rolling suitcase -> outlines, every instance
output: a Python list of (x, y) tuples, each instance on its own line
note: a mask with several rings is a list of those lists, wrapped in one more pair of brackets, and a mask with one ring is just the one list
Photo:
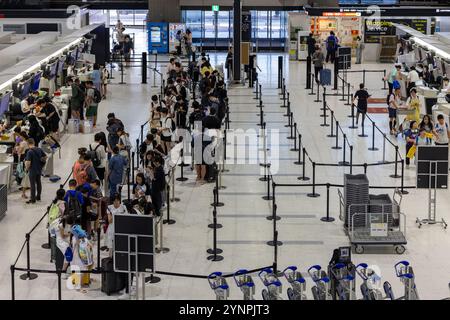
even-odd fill
[(320, 83), (322, 86), (326, 86), (331, 85), (331, 74), (332, 74), (330, 69), (322, 69), (320, 72)]
[(107, 272), (102, 273), (101, 282), (101, 291), (105, 293), (109, 296), (113, 293), (116, 293), (124, 289), (126, 285), (126, 283), (124, 275), (120, 273), (112, 272), (110, 271), (114, 271), (113, 259), (110, 257), (106, 258), (103, 258), (101, 262), (103, 271)]
[(77, 119), (69, 119), (68, 122), (68, 133), (71, 134), (75, 134), (79, 133), (79, 131), (80, 121)]

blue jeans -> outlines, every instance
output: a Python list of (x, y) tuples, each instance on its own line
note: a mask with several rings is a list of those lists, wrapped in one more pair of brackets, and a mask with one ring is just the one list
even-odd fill
[(109, 191), (110, 199), (114, 199), (113, 198), (117, 192), (118, 183), (109, 182)]

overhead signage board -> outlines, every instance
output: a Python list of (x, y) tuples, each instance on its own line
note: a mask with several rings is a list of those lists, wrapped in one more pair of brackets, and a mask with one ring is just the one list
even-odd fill
[(364, 26), (364, 43), (380, 43), (380, 36), (391, 36), (396, 34), (396, 29), (393, 23), (403, 24), (425, 34), (427, 30), (428, 20), (426, 19), (365, 19)]

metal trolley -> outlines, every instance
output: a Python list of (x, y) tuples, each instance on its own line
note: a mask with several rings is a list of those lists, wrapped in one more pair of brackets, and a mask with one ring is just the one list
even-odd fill
[(384, 286), (384, 290), (388, 298), (392, 300), (419, 300), (417, 289), (415, 282), (415, 277), (414, 272), (412, 267), (408, 261), (400, 261), (394, 266), (396, 275), (404, 286), (404, 294), (402, 297), (395, 299), (392, 288), (389, 282), (385, 282), (383, 286)]
[(209, 285), (216, 295), (216, 300), (227, 300), (229, 296), (229, 287), (225, 278), (223, 277), (221, 272), (214, 272), (209, 275), (208, 278)]
[(281, 282), (271, 268), (267, 268), (261, 271), (260, 271), (258, 275), (261, 280), (266, 288), (262, 292), (262, 296), (264, 300), (283, 300), (280, 295), (282, 291), (282, 284)]
[(234, 275), (234, 279), (236, 284), (241, 290), (243, 294), (243, 300), (256, 300), (254, 299), (255, 289), (255, 284), (253, 281), (252, 277), (248, 274), (248, 270), (242, 269), (237, 271)]
[(297, 266), (288, 266), (283, 272), (283, 274), (292, 287), (287, 289), (287, 293), (289, 300), (307, 300), (306, 291), (306, 281), (301, 272), (299, 272)]
[(320, 265), (314, 265), (308, 269), (308, 273), (315, 284), (311, 289), (315, 301), (316, 300), (332, 300), (332, 297), (330, 293), (330, 280), (326, 272), (322, 269)]
[(379, 275), (365, 263), (361, 263), (356, 266), (355, 272), (359, 275), (363, 282), (360, 286), (361, 292), (364, 300), (384, 300), (385, 298), (381, 289), (381, 279)]
[[(364, 246), (383, 246), (390, 245), (394, 246), (395, 252), (402, 255), (406, 250), (405, 245), (407, 244), (406, 235), (406, 215), (400, 212), (401, 194), (396, 188), (391, 204), (351, 204), (348, 208), (348, 212), (355, 212), (351, 215), (348, 215), (348, 227), (346, 230), (350, 241), (356, 253), (360, 254), (364, 253)], [(339, 190), (340, 204), (340, 215), (342, 220), (345, 209), (342, 194)], [(399, 200), (395, 197), (399, 195)]]
[[(336, 297), (340, 300), (356, 300), (356, 296), (355, 283), (356, 281), (354, 271), (354, 264), (347, 265), (343, 263), (337, 263), (329, 268), (332, 282)], [(333, 297), (334, 292), (332, 292)]]

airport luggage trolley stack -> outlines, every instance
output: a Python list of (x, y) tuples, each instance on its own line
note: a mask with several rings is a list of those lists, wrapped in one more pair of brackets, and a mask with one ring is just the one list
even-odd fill
[(322, 269), (320, 265), (315, 265), (308, 268), (308, 273), (313, 281), (314, 285), (311, 289), (314, 300), (332, 300), (332, 297), (330, 293), (330, 280), (326, 272)]
[(306, 281), (301, 272), (299, 272), (297, 266), (288, 266), (283, 272), (283, 274), (291, 286), (292, 287), (287, 289), (287, 293), (289, 300), (307, 300), (306, 291)]
[(328, 266), (328, 271), (330, 282), (330, 293), (333, 300), (356, 300), (356, 278), (355, 267), (351, 260), (351, 247), (341, 247), (334, 250), (332, 258)]
[(234, 279), (236, 284), (241, 290), (243, 294), (243, 300), (256, 300), (254, 299), (255, 291), (255, 284), (252, 279), (251, 275), (249, 275), (247, 270), (243, 269), (242, 270), (238, 270), (234, 275)]
[(417, 289), (415, 282), (415, 277), (414, 272), (412, 267), (408, 261), (400, 261), (394, 266), (396, 275), (404, 286), (404, 295), (399, 298), (395, 298), (392, 288), (389, 282), (385, 282), (383, 286), (388, 299), (395, 300), (419, 300)]
[(357, 265), (355, 270), (363, 282), (360, 286), (361, 292), (364, 300), (384, 300), (385, 298), (381, 289), (381, 277), (372, 269), (365, 263), (361, 263)]
[(216, 300), (227, 300), (229, 296), (229, 287), (225, 278), (223, 277), (221, 272), (213, 272), (215, 273), (211, 273), (208, 277), (208, 281), (211, 288), (214, 292), (216, 296)]
[[(355, 175), (357, 176), (346, 175), (344, 187), (344, 196), (339, 189), (338, 192), (340, 203), (340, 217), (344, 224), (345, 230), (356, 253), (361, 254), (364, 252), (364, 247), (371, 246), (393, 246), (396, 253), (403, 254), (407, 243), (406, 236), (406, 216), (401, 211), (402, 193), (397, 189), (394, 190), (392, 198), (387, 194), (377, 195), (368, 195), (368, 178), (364, 178), (367, 182), (366, 188), (357, 188), (358, 184), (356, 183), (352, 185), (349, 181), (361, 180), (363, 175)], [(356, 196), (351, 195), (353, 190), (358, 190)]]
[(280, 280), (279, 280), (277, 276), (271, 268), (267, 268), (261, 271), (260, 271), (258, 275), (261, 280), (266, 288), (267, 289), (263, 289), (262, 294), (263, 300), (283, 300), (281, 296), (282, 290), (282, 284)]

